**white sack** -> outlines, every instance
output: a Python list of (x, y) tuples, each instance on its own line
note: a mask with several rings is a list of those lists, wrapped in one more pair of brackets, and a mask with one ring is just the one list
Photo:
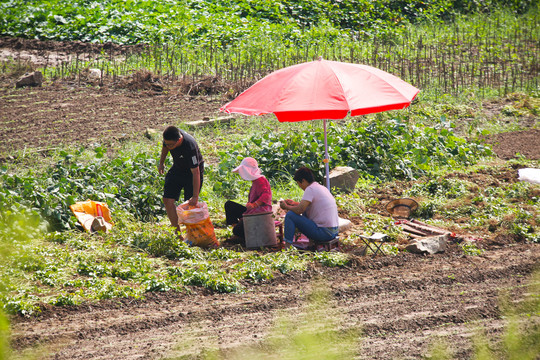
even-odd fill
[(520, 181), (525, 181), (533, 183), (540, 184), (540, 169), (530, 168), (524, 168), (518, 170), (519, 178)]
[(187, 201), (178, 206), (176, 209), (179, 221), (179, 224), (196, 224), (201, 222), (208, 218), (209, 218), (209, 214), (207, 204), (204, 202), (198, 202), (195, 207), (189, 206)]

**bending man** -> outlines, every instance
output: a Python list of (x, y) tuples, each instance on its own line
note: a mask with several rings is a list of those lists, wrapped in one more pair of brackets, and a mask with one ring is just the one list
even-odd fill
[(193, 137), (187, 133), (173, 126), (168, 126), (163, 133), (163, 142), (160, 160), (158, 167), (159, 174), (164, 174), (164, 163), (169, 151), (173, 159), (173, 165), (166, 174), (164, 188), (163, 200), (167, 214), (172, 226), (176, 228), (180, 235), (180, 229), (177, 216), (175, 202), (179, 200), (180, 194), (183, 188), (184, 194), (184, 201), (188, 201), (190, 205), (195, 206), (198, 202), (200, 190), (203, 182), (204, 166), (204, 162), (197, 143)]

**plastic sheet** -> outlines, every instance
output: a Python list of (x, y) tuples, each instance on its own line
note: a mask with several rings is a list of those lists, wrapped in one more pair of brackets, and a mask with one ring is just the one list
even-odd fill
[(524, 168), (518, 170), (519, 178), (520, 181), (526, 181), (531, 183), (540, 184), (540, 169), (532, 168)]

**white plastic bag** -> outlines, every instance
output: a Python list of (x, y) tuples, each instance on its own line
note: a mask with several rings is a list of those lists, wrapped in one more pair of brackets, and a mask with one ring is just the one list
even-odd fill
[(190, 206), (187, 201), (178, 206), (176, 209), (178, 217), (179, 224), (195, 224), (200, 222), (208, 218), (209, 218), (208, 205), (204, 202), (199, 202), (194, 206)]
[(518, 170), (519, 178), (520, 181), (525, 181), (533, 183), (540, 184), (540, 169), (530, 168), (524, 168)]

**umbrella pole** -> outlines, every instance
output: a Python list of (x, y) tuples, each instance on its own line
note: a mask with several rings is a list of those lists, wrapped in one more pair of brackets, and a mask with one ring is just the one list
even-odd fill
[(326, 179), (326, 186), (330, 192), (329, 168), (329, 158), (328, 151), (327, 138), (327, 134), (326, 119), (323, 120), (324, 132), (324, 137), (325, 153), (325, 157), (323, 161), (325, 163)]

